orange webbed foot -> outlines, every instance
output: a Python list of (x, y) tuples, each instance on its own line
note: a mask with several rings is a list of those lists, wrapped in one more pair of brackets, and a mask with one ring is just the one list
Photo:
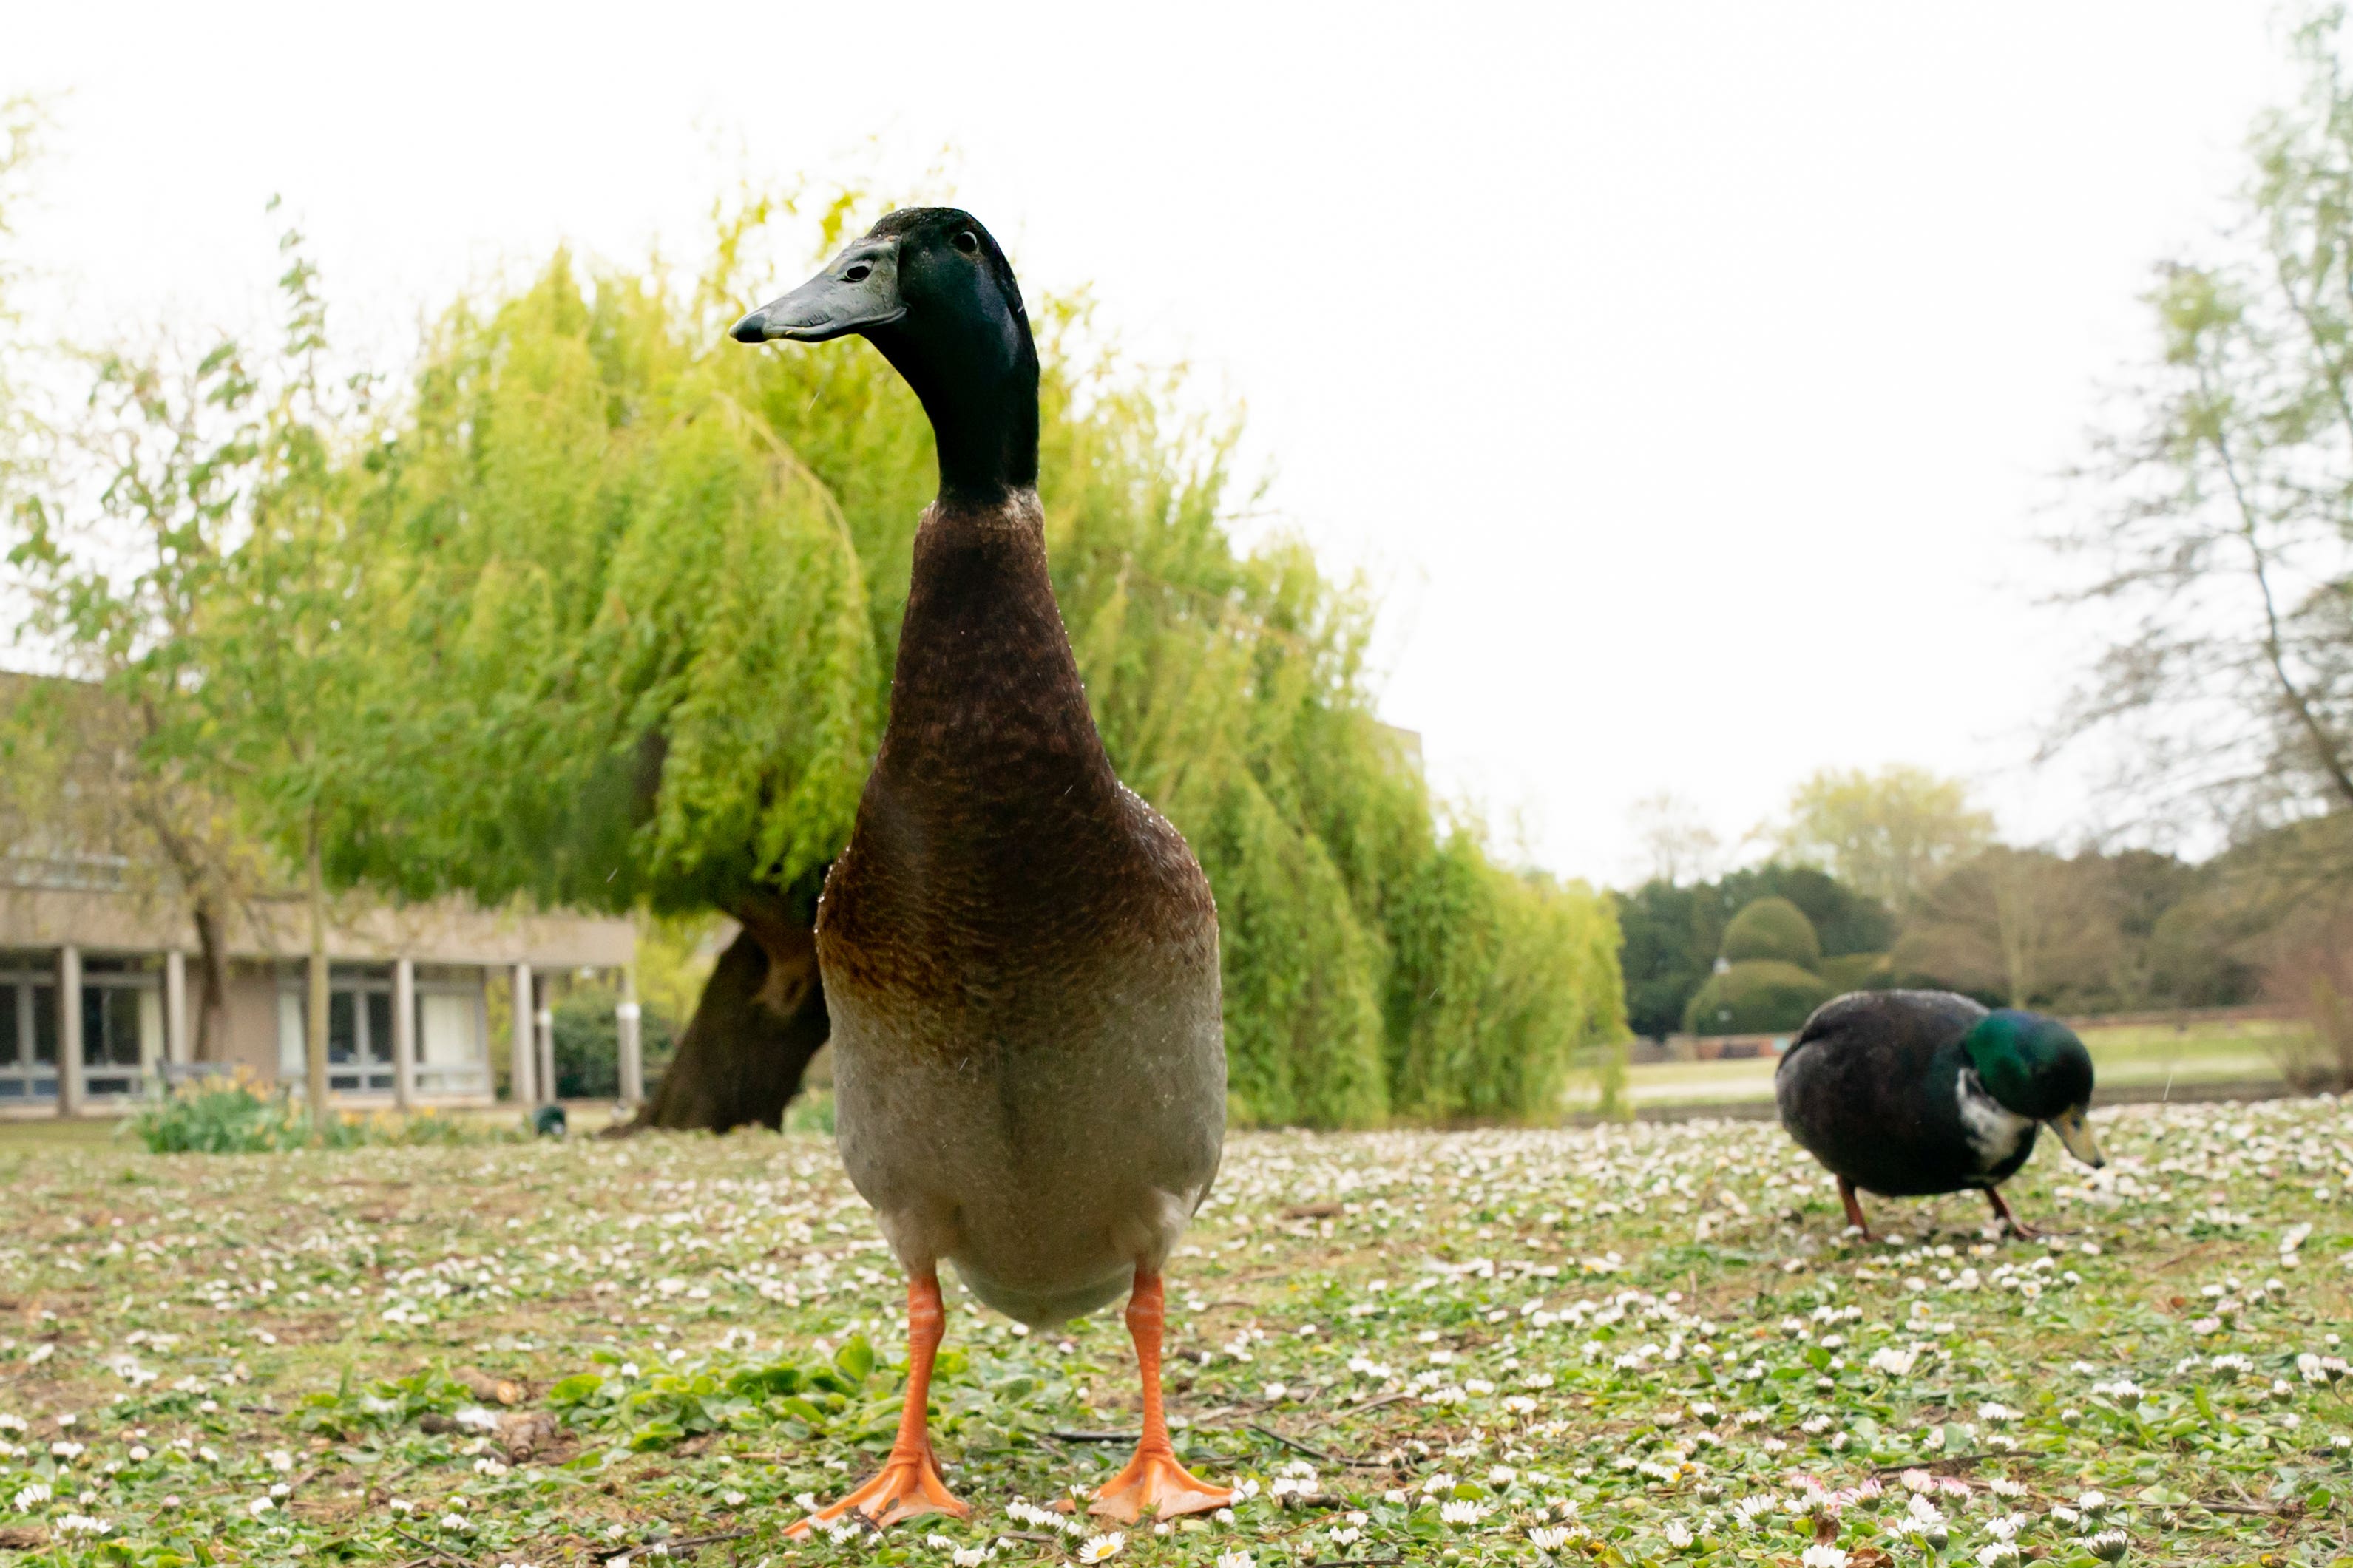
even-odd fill
[(794, 1539), (806, 1538), (813, 1528), (827, 1527), (855, 1513), (879, 1530), (929, 1513), (943, 1512), (960, 1519), (970, 1517), (971, 1506), (955, 1498), (943, 1484), (929, 1451), (905, 1454), (894, 1449), (879, 1473), (852, 1492), (789, 1527), (785, 1533)]
[(1100, 1489), (1088, 1512), (1130, 1525), (1147, 1513), (1163, 1520), (1217, 1510), (1231, 1503), (1232, 1490), (1199, 1480), (1184, 1468), (1170, 1449), (1139, 1449), (1127, 1467)]

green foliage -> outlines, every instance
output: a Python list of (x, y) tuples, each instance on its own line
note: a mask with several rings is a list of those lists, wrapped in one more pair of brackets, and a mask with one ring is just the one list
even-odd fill
[[(802, 1434), (828, 1429), (851, 1440), (889, 1427), (898, 1413), (892, 1379), (878, 1376), (877, 1355), (864, 1336), (853, 1334), (828, 1361), (744, 1365), (723, 1373), (702, 1367), (673, 1372), (656, 1367), (642, 1373), (612, 1352), (598, 1352), (592, 1359), (606, 1370), (568, 1375), (548, 1389), (547, 1401), (575, 1427), (613, 1430), (625, 1447), (638, 1452), (663, 1450), (685, 1439), (727, 1428), (754, 1429), (779, 1423)], [(944, 1379), (964, 1372), (962, 1352), (951, 1351), (940, 1356), (936, 1370)]]
[(1624, 938), (1622, 959), (1630, 1027), (1646, 1037), (1660, 1038), (1682, 1027), (1686, 1005), (1708, 978), (1735, 913), (1761, 898), (1785, 899), (1811, 922), (1827, 960), (1843, 955), (1883, 953), (1894, 942), (1895, 921), (1885, 907), (1814, 868), (1771, 864), (1731, 873), (1715, 882), (1681, 888), (1658, 879), (1614, 899)]
[[(13, 219), (27, 194), (26, 177), (38, 153), (37, 135), (44, 122), (40, 106), (27, 95), (0, 97), (0, 330), (12, 326), (16, 319), (9, 298), (21, 270), (7, 243), (13, 237)], [(20, 443), (26, 424), (18, 405), (17, 384), (24, 369), (16, 362), (18, 347), (14, 332), (0, 331), (0, 494), (23, 454)]]
[(790, 1132), (812, 1132), (827, 1137), (832, 1137), (836, 1131), (834, 1091), (828, 1087), (809, 1087), (795, 1099), (786, 1110), (782, 1130)]
[(1990, 842), (1994, 825), (1990, 816), (1971, 805), (1967, 784), (1913, 766), (1891, 765), (1872, 775), (1858, 770), (1822, 770), (1793, 791), (1777, 843), (1779, 858), (1792, 865), (1818, 865), (1862, 893), (1897, 910), (1905, 906), (1939, 871)]
[(1817, 969), (1824, 983), (1835, 994), (1884, 987), (1892, 983), (1893, 972), (1889, 955), (1885, 953), (1854, 953), (1825, 957)]
[(264, 1096), (242, 1080), (201, 1080), (138, 1112), (131, 1121), (131, 1130), (151, 1153), (267, 1153), (309, 1146), (314, 1131), (282, 1094)]
[(316, 1124), (296, 1110), (284, 1091), (265, 1094), (241, 1078), (201, 1079), (141, 1109), (128, 1122), (128, 1131), (152, 1153), (261, 1154), (307, 1148), (351, 1148), (364, 1145), (447, 1145), (510, 1141), (512, 1136), (430, 1112), (407, 1116), (338, 1117)]
[(1751, 961), (1776, 961), (1810, 971), (1818, 970), (1822, 957), (1820, 944), (1811, 923), (1796, 905), (1786, 899), (1767, 896), (1748, 903), (1725, 928), (1720, 956), (1736, 964)]
[(1620, 1038), (1622, 998), (1615, 953), (1619, 937), (1610, 909), (1578, 884), (1565, 886), (1542, 876), (1511, 874), (1493, 866), (1470, 834), (1458, 830), (1440, 846), (1421, 898), (1406, 900), (1399, 910), (1398, 962), (1391, 982), (1392, 1079), (1399, 1112), (1424, 1119), (1525, 1117), (1556, 1103), (1576, 1052)]
[(1727, 874), (1716, 885), (1716, 907), (1729, 914), (1761, 898), (1780, 898), (1796, 906), (1815, 929), (1824, 955), (1883, 952), (1891, 947), (1897, 934), (1897, 919), (1886, 904), (1813, 867), (1768, 864)]
[(356, 1382), (347, 1368), (333, 1389), (311, 1392), (297, 1400), (292, 1421), (297, 1429), (343, 1443), (396, 1432), (427, 1415), (446, 1416), (473, 1401), (469, 1390), (438, 1363), (427, 1363), (406, 1376)]
[[(575, 984), (565, 991), (553, 1007), (553, 1041), (557, 1098), (566, 1100), (612, 1098), (619, 1093), (618, 991), (607, 985)], [(674, 1049), (673, 1028), (667, 1016), (649, 1007), (640, 1013), (640, 1045), (648, 1061), (665, 1061)]]
[(1711, 975), (1687, 1004), (1683, 1022), (1686, 1032), (1706, 1035), (1787, 1032), (1797, 1028), (1813, 1010), (1836, 994), (1820, 976), (1791, 963), (1768, 959), (1736, 963), (1721, 973)]
[(340, 844), (337, 869), (422, 892), (456, 885), (492, 902), (522, 891), (544, 902), (621, 910), (644, 900), (659, 910), (730, 907), (759, 886), (787, 887), (823, 865), (844, 837), (876, 734), (881, 687), (859, 565), (840, 513), (824, 487), (753, 413), (762, 355), (710, 353), (710, 326), (654, 285), (611, 278), (592, 290), (560, 255), (529, 289), (492, 306), (453, 310), (432, 341), (411, 416), (378, 455), (379, 504), (395, 521), (393, 668), (414, 697), (394, 738), (401, 797)]

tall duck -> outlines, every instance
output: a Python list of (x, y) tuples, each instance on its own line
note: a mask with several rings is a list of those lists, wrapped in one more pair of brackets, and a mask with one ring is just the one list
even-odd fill
[(1776, 1068), (1776, 1095), (1780, 1119), (1789, 1133), (1835, 1175), (1849, 1221), (1868, 1240), (1872, 1233), (1856, 1196), (1857, 1187), (1891, 1197), (1983, 1190), (2000, 1225), (2023, 1237), (2037, 1234), (2018, 1221), (1998, 1190), (2031, 1155), (2040, 1125), (2049, 1124), (2072, 1155), (2094, 1168), (2105, 1163), (2085, 1117), (2094, 1086), (2094, 1063), (2079, 1038), (2056, 1018), (2016, 1009), (1989, 1010), (1967, 997), (1948, 992), (1888, 991), (1851, 993), (1824, 1004), (1807, 1020)]
[(975, 218), (954, 208), (909, 208), (891, 213), (810, 281), (738, 322), (740, 342), (865, 336), (913, 387), (935, 431), (940, 492), (919, 523), (887, 729), (847, 847), (830, 868), (819, 907), (816, 944), (832, 1025), (839, 1152), (908, 1276), (909, 1374), (897, 1438), (880, 1474), (795, 1527), (830, 1523), (855, 1510), (880, 1527), (927, 1512), (969, 1513), (940, 1479), (927, 1434), (927, 1384), (944, 1325), (937, 1267), (949, 1261), (979, 1300), (1027, 1324), (1044, 1326), (1105, 1306), (1124, 1291), (1142, 1380), (1142, 1435), (1133, 1462), (1099, 1491), (1091, 1510), (1124, 1522), (1217, 1509), (1232, 1494), (1190, 1476), (1175, 1456), (1162, 1411), (1163, 1264), (1208, 1189), (1220, 1161), (1226, 1084), (1216, 911), (1208, 881), (1181, 835), (1116, 777), (1092, 721), (1050, 581), (1037, 478), (1039, 363), (1018, 283), (997, 244)]

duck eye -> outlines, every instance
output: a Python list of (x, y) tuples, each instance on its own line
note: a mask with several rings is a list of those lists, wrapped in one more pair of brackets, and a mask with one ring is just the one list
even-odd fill
[(852, 266), (845, 273), (846, 279), (852, 282), (861, 282), (871, 275), (871, 268), (869, 264), (860, 263)]
[(954, 243), (958, 249), (967, 254), (976, 254), (979, 247), (976, 235), (970, 231), (962, 231), (955, 236)]

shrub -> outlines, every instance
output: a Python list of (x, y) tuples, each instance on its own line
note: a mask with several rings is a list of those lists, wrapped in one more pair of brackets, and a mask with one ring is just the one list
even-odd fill
[(1832, 993), (1840, 994), (1857, 990), (1885, 988), (1892, 983), (1893, 972), (1890, 955), (1884, 952), (1831, 955), (1821, 959), (1819, 971), (1825, 984)]
[(1709, 979), (1687, 1005), (1683, 1024), (1688, 1032), (1704, 1035), (1782, 1032), (1796, 1029), (1814, 1009), (1835, 994), (1820, 976), (1795, 964), (1774, 960), (1754, 960), (1736, 963)]
[(265, 1094), (240, 1073), (237, 1078), (201, 1079), (140, 1110), (128, 1126), (150, 1152), (228, 1154), (282, 1152), (303, 1148), (349, 1148), (365, 1145), (452, 1145), (514, 1140), (516, 1133), (427, 1111), (403, 1117), (385, 1113), (363, 1118), (341, 1114), (326, 1128), (317, 1128), (284, 1090)]
[[(553, 1008), (553, 1042), (555, 1073), (554, 1096), (560, 1100), (615, 1099), (620, 1093), (617, 990), (602, 985), (573, 985)], [(675, 1047), (670, 1020), (649, 1006), (640, 1014), (640, 1045), (649, 1079)]]
[(1819, 970), (1821, 961), (1821, 948), (1813, 925), (1795, 904), (1785, 899), (1767, 896), (1747, 903), (1725, 928), (1722, 949), (1723, 957), (1736, 965), (1751, 961), (1778, 962), (1810, 971)]
[(308, 1146), (313, 1131), (284, 1093), (264, 1096), (241, 1077), (199, 1080), (140, 1111), (132, 1121), (132, 1131), (151, 1152), (248, 1153), (276, 1152)]

